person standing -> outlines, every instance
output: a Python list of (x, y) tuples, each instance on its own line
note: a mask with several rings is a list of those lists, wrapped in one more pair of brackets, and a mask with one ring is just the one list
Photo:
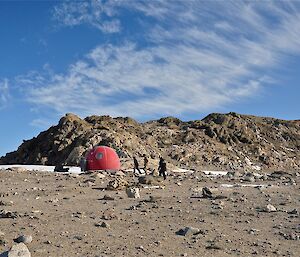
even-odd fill
[(142, 172), (140, 171), (138, 162), (136, 158), (137, 157), (133, 157), (134, 165), (134, 174), (136, 174), (136, 170), (140, 173), (138, 174), (142, 174)]
[(159, 176), (163, 176), (164, 178), (165, 181), (166, 179), (166, 170), (167, 172), (166, 164), (165, 160), (161, 157), (160, 158), (158, 170), (159, 172)]
[(148, 159), (146, 156), (146, 154), (144, 154), (144, 167), (145, 175), (147, 173)]

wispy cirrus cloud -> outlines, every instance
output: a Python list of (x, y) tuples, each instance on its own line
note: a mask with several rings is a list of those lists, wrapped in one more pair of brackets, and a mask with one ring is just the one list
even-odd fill
[(10, 96), (9, 89), (9, 83), (8, 79), (4, 79), (0, 81), (0, 110), (4, 108), (7, 104), (9, 100)]
[[(82, 23), (103, 26), (103, 15), (119, 24), (121, 43), (100, 45), (91, 50), (85, 57), (71, 65), (64, 74), (34, 73), (19, 79), (22, 83), (31, 86), (26, 97), (32, 104), (54, 110), (58, 113), (75, 112), (84, 116), (91, 114), (108, 114), (116, 116), (153, 117), (164, 115), (180, 115), (188, 113), (203, 112), (255, 95), (266, 84), (273, 79), (268, 74), (270, 70), (284, 64), (289, 55), (298, 55), (300, 51), (300, 8), (297, 2), (286, 1), (282, 2), (216, 1), (207, 2), (197, 1), (114, 1), (66, 2), (56, 8), (54, 13), (55, 17), (66, 25), (74, 26)], [(121, 14), (125, 10), (132, 13), (131, 22), (144, 20), (135, 23), (139, 28), (136, 33), (125, 37), (120, 29), (126, 26)], [(135, 39), (143, 37), (143, 43)], [(139, 14), (137, 18), (132, 14)]]
[(115, 7), (119, 1), (112, 1), (92, 0), (89, 1), (66, 1), (59, 4), (54, 8), (53, 12), (53, 16), (54, 20), (58, 21), (61, 25), (68, 26), (76, 26), (82, 24), (88, 24), (96, 28), (105, 33), (114, 33), (120, 31), (120, 23), (118, 19), (114, 19), (113, 17), (116, 11)]

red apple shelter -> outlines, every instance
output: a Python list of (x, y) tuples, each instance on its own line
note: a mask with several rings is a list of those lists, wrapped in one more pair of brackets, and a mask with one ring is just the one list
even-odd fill
[(117, 154), (114, 149), (111, 148), (106, 146), (97, 146), (95, 147), (89, 151), (86, 157), (86, 169), (89, 170), (119, 170), (120, 168), (120, 160)]

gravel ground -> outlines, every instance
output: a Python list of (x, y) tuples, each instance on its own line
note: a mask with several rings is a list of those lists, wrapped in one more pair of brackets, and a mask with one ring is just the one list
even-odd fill
[[(29, 171), (18, 169), (8, 171), (0, 170), (0, 252), (6, 251), (14, 244), (13, 239), (21, 235), (30, 235), (33, 239), (27, 246), (33, 257), (108, 256), (165, 256), (169, 257), (178, 256), (300, 256), (300, 186), (300, 177), (295, 172), (278, 178), (266, 177), (250, 182), (243, 181), (243, 177), (206, 177), (202, 172), (171, 174), (166, 181), (158, 182), (160, 188), (143, 188), (132, 174), (126, 174), (123, 179), (140, 187), (140, 198), (128, 198), (125, 190), (109, 191), (105, 189), (108, 182), (117, 176), (106, 174), (104, 178), (95, 173), (79, 175)], [(202, 187), (208, 187), (212, 193), (212, 198), (202, 198)], [(268, 212), (267, 205), (275, 207), (276, 211)], [(180, 229), (186, 229), (187, 235), (180, 235)], [(255, 184), (261, 186), (240, 186)]]

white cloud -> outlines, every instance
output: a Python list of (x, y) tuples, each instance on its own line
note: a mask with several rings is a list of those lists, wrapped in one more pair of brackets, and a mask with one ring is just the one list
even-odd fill
[(4, 108), (7, 104), (10, 97), (9, 88), (9, 83), (8, 79), (2, 79), (4, 80), (0, 81), (0, 110)]
[[(137, 12), (145, 17), (142, 24), (145, 31), (137, 36), (143, 37), (150, 45), (142, 45), (127, 38), (123, 40), (124, 44), (114, 45), (110, 44), (97, 46), (83, 58), (70, 66), (64, 74), (49, 74), (34, 73), (19, 78), (20, 82), (30, 87), (27, 96), (28, 100), (35, 105), (50, 108), (58, 113), (75, 112), (83, 116), (93, 114), (108, 114), (116, 116), (153, 117), (207, 111), (255, 95), (267, 83), (275, 79), (268, 77), (268, 71), (283, 64), (287, 54), (300, 54), (300, 10), (298, 5), (291, 2), (275, 2), (213, 1), (209, 2), (197, 1), (158, 1), (106, 1), (76, 2), (63, 3), (55, 9), (55, 17), (66, 25), (72, 26), (84, 23), (89, 23), (103, 31), (110, 32), (118, 31), (121, 25), (126, 26), (118, 16), (124, 9)], [(110, 30), (112, 23), (116, 24), (114, 29)], [(147, 22), (151, 16), (151, 27)], [(110, 22), (105, 30), (105, 22)], [(110, 20), (104, 20), (104, 16)]]
[(106, 1), (98, 0), (91, 0), (89, 1), (66, 1), (56, 6), (53, 11), (53, 18), (59, 22), (63, 25), (68, 26), (76, 26), (82, 24), (88, 24), (93, 26), (105, 33), (114, 33), (120, 31), (120, 24), (119, 20), (111, 18), (115, 13), (115, 5), (117, 5), (118, 1), (110, 0)]
[[(248, 88), (248, 85), (239, 85), (239, 77), (250, 73), (228, 58), (200, 51), (196, 48), (181, 46), (174, 48), (159, 47), (142, 50), (138, 50), (134, 44), (129, 43), (119, 47), (113, 46), (97, 47), (88, 55), (86, 59), (78, 62), (71, 66), (67, 74), (50, 78), (45, 87), (44, 80), (37, 79), (42, 82), (38, 88), (36, 83), (29, 92), (30, 101), (35, 104), (55, 109), (58, 113), (64, 113), (72, 110), (83, 115), (108, 113), (117, 116), (129, 115), (140, 118), (145, 115), (177, 115), (181, 113), (202, 111), (231, 102), (235, 97), (239, 97), (243, 88)], [(238, 89), (227, 94), (233, 85)]]

